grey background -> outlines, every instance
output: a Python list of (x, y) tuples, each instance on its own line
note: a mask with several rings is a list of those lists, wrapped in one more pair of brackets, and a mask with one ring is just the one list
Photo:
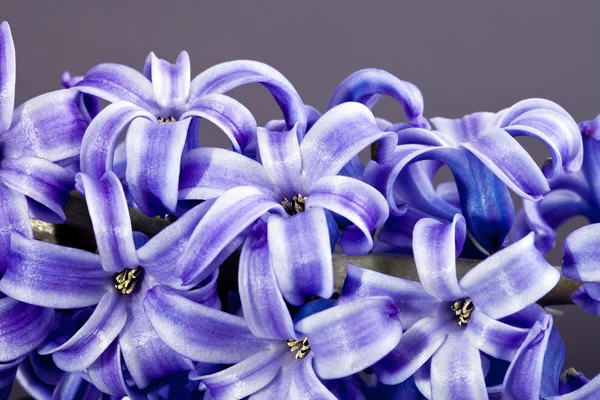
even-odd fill
[[(425, 95), (425, 116), (457, 117), (476, 111), (496, 111), (526, 97), (544, 97), (554, 100), (570, 111), (576, 120), (591, 119), (600, 112), (600, 27), (598, 2), (530, 1), (426, 3), (342, 1), (267, 2), (129, 1), (66, 2), (1, 0), (0, 19), (10, 21), (16, 44), (17, 64), (17, 103), (57, 88), (63, 71), (82, 74), (99, 62), (117, 62), (141, 69), (148, 51), (155, 51), (160, 57), (174, 61), (179, 51), (185, 49), (191, 54), (193, 75), (219, 62), (242, 58), (261, 60), (277, 68), (294, 84), (306, 103), (323, 110), (333, 90), (350, 72), (367, 67), (381, 68), (417, 85)], [(592, 376), (600, 371), (596, 341), (600, 330), (600, 319), (571, 306), (561, 308), (566, 315), (554, 319), (567, 345), (567, 364)], [(233, 91), (232, 95), (249, 107), (260, 123), (281, 116), (274, 102), (261, 86), (250, 86)], [(377, 115), (396, 121), (402, 119), (400, 107), (388, 98), (374, 109)], [(204, 145), (225, 145), (227, 140), (214, 129), (202, 140)], [(546, 149), (533, 141), (523, 141), (540, 163), (547, 155)], [(560, 266), (562, 253), (559, 248), (550, 254), (550, 262)], [(561, 231), (562, 236), (585, 221), (577, 220)], [(447, 170), (438, 179), (446, 179)]]

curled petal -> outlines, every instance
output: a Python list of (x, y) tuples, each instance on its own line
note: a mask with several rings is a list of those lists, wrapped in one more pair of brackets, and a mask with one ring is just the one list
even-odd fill
[(285, 299), (293, 305), (301, 305), (307, 296), (317, 295), (323, 298), (329, 298), (333, 293), (333, 269), (328, 227), (325, 212), (322, 208), (315, 207), (292, 216), (283, 216), (272, 214), (268, 220), (268, 249), (270, 256), (271, 266), (275, 272), (280, 289)]
[(190, 67), (190, 61), (188, 53), (184, 51), (179, 54), (175, 64), (172, 64), (155, 56), (154, 53), (150, 53), (151, 61), (151, 79), (154, 91), (155, 99), (159, 106), (170, 110), (174, 110), (179, 106), (185, 103), (189, 94), (191, 76)]
[(430, 218), (421, 219), (415, 226), (413, 233), (413, 250), (420, 281), (427, 292), (432, 295), (447, 301), (454, 301), (462, 297), (462, 291), (459, 286), (456, 274), (456, 259), (462, 250), (466, 235), (466, 227), (464, 219), (461, 214), (456, 214), (451, 224), (447, 224)]
[[(0, 257), (6, 257), (10, 250), (10, 240), (12, 232), (16, 232), (30, 239), (33, 239), (33, 233), (31, 221), (29, 220), (28, 206), (25, 196), (18, 192), (9, 188), (4, 185), (0, 185), (0, 209), (4, 211), (0, 215)], [(0, 271), (4, 271), (4, 266), (0, 266)]]
[(469, 340), (478, 348), (485, 353), (499, 359), (511, 361), (528, 334), (529, 329), (515, 327), (505, 323), (496, 320), (489, 317), (476, 308), (471, 315), (466, 329)]
[(254, 337), (247, 327), (243, 318), (201, 305), (160, 286), (156, 286), (147, 292), (144, 304), (146, 314), (159, 337), (168, 345), (179, 353), (196, 361), (211, 363), (233, 364), (245, 359), (262, 350), (268, 341)]
[(11, 237), (11, 253), (9, 257), (9, 265), (0, 283), (0, 291), (14, 298), (28, 303), (46, 307), (61, 308), (77, 308), (97, 304), (112, 281), (112, 274), (106, 272), (102, 269), (98, 255), (77, 249), (64, 247), (49, 243), (26, 238), (14, 232)]
[(301, 174), (302, 162), (297, 133), (297, 127), (296, 126), (290, 130), (286, 130), (279, 132), (271, 132), (261, 128), (257, 131), (258, 146), (260, 153), (260, 158), (263, 165), (272, 182), (276, 184), (282, 197), (287, 198), (291, 198), (301, 192), (298, 183)]
[(345, 253), (351, 255), (364, 254), (371, 250), (373, 243), (371, 235), (375, 228), (382, 225), (388, 217), (389, 213), (385, 198), (374, 188), (356, 179), (340, 176), (330, 176), (322, 178), (316, 182), (309, 194), (306, 203), (307, 208), (316, 207), (322, 207), (338, 214), (351, 221), (354, 225), (346, 228), (340, 237), (340, 244)]
[[(432, 216), (429, 215), (413, 208), (409, 207), (404, 214), (399, 216), (395, 215), (391, 215), (377, 233), (377, 239), (381, 242), (392, 246), (398, 251), (404, 253), (412, 253), (413, 233), (415, 225), (420, 219), (430, 217)], [(456, 210), (458, 213), (459, 209)]]
[(402, 328), (398, 315), (399, 311), (392, 299), (386, 296), (365, 298), (339, 305), (311, 315), (297, 322), (295, 326), (296, 330), (306, 335), (309, 339), (311, 350), (314, 354), (314, 368), (318, 376), (323, 379), (337, 379), (352, 375), (374, 364), (396, 347), (402, 334)]
[(300, 400), (312, 398), (326, 400), (335, 400), (336, 398), (325, 386), (316, 375), (313, 366), (313, 356), (309, 354), (300, 364), (295, 370), (291, 383), (287, 399), (292, 400)]
[(600, 283), (587, 283), (580, 286), (571, 296), (573, 303), (579, 306), (585, 311), (596, 315), (600, 315)]
[(91, 383), (103, 392), (115, 396), (125, 396), (127, 393), (127, 385), (123, 376), (121, 357), (121, 353), (118, 340), (114, 340), (112, 344), (102, 353), (94, 363), (89, 366), (87, 370)]
[(592, 224), (580, 228), (568, 235), (563, 244), (564, 255), (563, 258), (563, 272), (566, 277), (583, 282), (596, 281), (600, 281), (600, 268), (598, 268), (598, 254), (597, 247), (600, 240), (600, 224)]
[(14, 105), (16, 78), (16, 64), (15, 49), (10, 27), (7, 21), (0, 23), (0, 132), (6, 132), (11, 125)]
[(457, 143), (467, 142), (476, 138), (494, 118), (495, 114), (488, 112), (476, 112), (457, 119), (450, 119), (438, 117), (432, 118), (430, 120), (437, 130), (441, 132), (443, 136), (447, 136)]
[(535, 247), (533, 233), (521, 240), (492, 255), (483, 261), (465, 275), (460, 281), (460, 286), (465, 294), (472, 299), (476, 307), (492, 318), (498, 319), (517, 312), (538, 300), (547, 293), (557, 284), (560, 277), (560, 272), (549, 264)]
[(399, 79), (393, 75), (383, 70), (372, 68), (357, 71), (346, 78), (336, 89), (329, 102), (328, 109), (345, 102), (354, 101), (369, 105), (371, 108), (374, 104), (374, 96), (383, 95), (387, 95), (395, 99), (403, 108), (406, 115), (410, 121), (426, 128), (430, 126), (422, 116), (424, 107), (422, 94), (418, 88), (413, 84)]

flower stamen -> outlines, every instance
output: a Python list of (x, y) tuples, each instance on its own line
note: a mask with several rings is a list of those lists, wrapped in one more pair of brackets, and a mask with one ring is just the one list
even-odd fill
[(295, 359), (303, 359), (311, 350), (307, 337), (304, 337), (301, 341), (297, 341), (293, 339), (286, 339), (286, 343), (290, 348), (290, 352), (296, 352)]
[(305, 202), (307, 199), (307, 197), (303, 197), (302, 194), (299, 194), (294, 196), (291, 202), (286, 198), (283, 199), (281, 203), (284, 208), (289, 215), (294, 215), (305, 211)]
[(125, 269), (119, 273), (116, 277), (116, 281), (115, 288), (119, 290), (122, 294), (127, 295), (131, 294), (134, 289), (142, 271), (142, 267), (137, 267), (132, 269)]
[(467, 298), (468, 299), (461, 299), (455, 301), (451, 308), (455, 313), (458, 317), (458, 325), (461, 326), (464, 324), (467, 324), (474, 309), (474, 306), (471, 299)]
[(172, 122), (176, 122), (176, 121), (175, 117), (171, 116), (167, 116), (166, 118), (160, 117), (157, 118), (158, 123)]

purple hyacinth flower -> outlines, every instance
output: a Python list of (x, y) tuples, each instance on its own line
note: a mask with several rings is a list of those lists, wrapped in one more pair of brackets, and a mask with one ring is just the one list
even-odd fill
[(466, 225), (463, 217), (458, 213), (450, 224), (427, 218), (416, 223), (413, 239), (413, 247), (420, 283), (391, 277), (348, 264), (347, 276), (340, 301), (352, 301), (363, 296), (386, 295), (394, 299), (400, 311), (400, 319), (404, 328), (408, 328), (397, 348), (372, 367), (384, 384), (399, 384), (415, 374), (415, 382), (424, 395), (435, 398), (454, 398), (459, 397), (486, 398), (487, 392), (481, 354), (507, 361), (511, 360), (528, 334), (530, 328), (544, 313), (542, 308), (533, 304), (556, 285), (561, 274), (546, 262), (533, 243), (533, 234), (485, 259), (458, 281), (456, 274), (455, 257), (460, 253), (466, 237)]
[[(276, 306), (270, 309), (275, 319), (287, 319), (291, 332), (282, 334), (275, 326), (263, 325), (258, 330), (246, 324), (244, 318), (222, 312), (193, 302), (179, 295), (157, 286), (148, 293), (145, 301), (147, 314), (159, 336), (175, 350), (191, 359), (207, 363), (234, 364), (225, 370), (209, 375), (190, 374), (192, 379), (200, 379), (213, 399), (240, 399), (254, 394), (262, 398), (285, 398), (300, 399), (311, 398), (336, 399), (320, 380), (339, 379), (356, 373), (373, 364), (395, 347), (401, 335), (402, 327), (397, 316), (398, 310), (391, 298), (383, 296), (366, 298), (313, 313), (292, 323), (287, 310), (281, 310)], [(262, 307), (270, 308), (271, 304), (265, 303)]]
[[(79, 100), (80, 109), (87, 114), (90, 120), (96, 117), (101, 110), (100, 98), (86, 94), (83, 94)], [(83, 76), (73, 76), (66, 70), (61, 77), (61, 83), (63, 88), (68, 89), (73, 87), (82, 80), (83, 80)]]
[[(180, 200), (200, 200), (218, 197), (211, 208), (194, 231), (179, 263), (184, 285), (199, 282), (214, 271), (216, 257), (228, 248), (232, 251), (243, 241), (256, 221), (263, 220), (268, 224), (261, 232), (255, 232), (255, 239), (245, 241), (240, 270), (246, 272), (240, 283), (241, 298), (262, 291), (254, 285), (261, 285), (259, 278), (264, 274), (274, 274), (285, 299), (293, 305), (301, 305), (307, 296), (331, 297), (333, 289), (333, 275), (330, 240), (330, 225), (326, 210), (338, 214), (353, 223), (341, 234), (340, 245), (347, 254), (364, 254), (372, 248), (371, 232), (386, 220), (388, 211), (384, 198), (372, 187), (358, 180), (336, 175), (345, 164), (361, 150), (376, 141), (380, 142), (380, 152), (390, 151), (395, 145), (395, 133), (380, 131), (369, 109), (359, 103), (344, 103), (321, 116), (299, 144), (296, 125), (291, 131), (271, 132), (260, 128), (258, 132), (258, 147), (262, 164), (234, 152), (215, 148), (199, 148), (186, 153), (183, 158), (179, 195)], [(332, 226), (333, 232), (337, 236), (338, 227)]]
[[(465, 217), (469, 231), (477, 242), (490, 254), (501, 248), (510, 229), (514, 215), (514, 207), (508, 188), (523, 198), (538, 201), (550, 189), (547, 180), (557, 176), (561, 171), (574, 172), (580, 168), (583, 156), (581, 136), (575, 122), (564, 109), (551, 101), (540, 99), (529, 99), (517, 103), (511, 107), (496, 113), (475, 113), (456, 120), (441, 118), (430, 119), (436, 130), (409, 127), (398, 130), (399, 144), (394, 154), (390, 157), (370, 164), (365, 171), (365, 180), (374, 184), (387, 198), (393, 213), (400, 214), (404, 209), (397, 204), (411, 206), (434, 217), (451, 220), (456, 211), (455, 207), (441, 199), (431, 184), (423, 176), (424, 171), (413, 168), (414, 163), (424, 160), (437, 160), (436, 169), (443, 163), (448, 165), (454, 176), (460, 196), (462, 213)], [(540, 170), (529, 155), (514, 138), (523, 135), (538, 138), (550, 149), (552, 156), (548, 163)]]
[[(198, 124), (201, 118), (207, 119), (221, 128), (230, 140), (234, 151), (244, 153), (255, 139), (256, 123), (251, 113), (241, 104), (223, 93), (247, 83), (260, 82), (271, 91), (281, 107), (290, 129), (295, 123), (302, 127), (307, 123), (303, 104), (292, 85), (279, 72), (264, 64), (252, 61), (236, 61), (220, 64), (205, 71), (191, 81), (189, 55), (182, 51), (174, 65), (158, 58), (152, 52), (148, 57), (143, 74), (127, 66), (116, 64), (101, 64), (92, 68), (76, 86), (79, 91), (113, 102), (94, 119), (84, 137), (81, 154), (81, 172), (95, 179), (100, 179), (106, 171), (113, 170), (113, 162), (116, 146), (123, 131), (129, 124), (125, 144), (126, 161), (125, 176), (128, 190), (137, 206), (148, 215), (163, 215), (167, 213), (176, 213), (177, 199), (177, 188), (182, 154), (189, 149), (198, 147)], [(305, 133), (301, 128), (299, 134)]]
[[(52, 222), (65, 222), (65, 216), (63, 210), (74, 184), (74, 174), (64, 167), (79, 159), (79, 152), (82, 138), (89, 121), (81, 112), (78, 105), (79, 93), (74, 90), (60, 90), (44, 94), (28, 101), (14, 109), (16, 69), (15, 49), (10, 28), (6, 21), (0, 24), (0, 147), (2, 147), (2, 156), (0, 160), (0, 197), (6, 198), (12, 195), (4, 193), (10, 188), (27, 196), (32, 216)], [(7, 240), (8, 229), (1, 232), (3, 242)], [(8, 224), (0, 221), (3, 227)]]

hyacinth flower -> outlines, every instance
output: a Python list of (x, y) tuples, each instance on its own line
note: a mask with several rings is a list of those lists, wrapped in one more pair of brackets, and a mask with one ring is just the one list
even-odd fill
[(198, 126), (199, 118), (207, 119), (221, 128), (230, 140), (234, 151), (242, 153), (255, 141), (256, 122), (250, 112), (239, 102), (222, 94), (236, 87), (249, 83), (259, 82), (269, 89), (279, 104), (290, 127), (297, 123), (303, 128), (307, 122), (303, 104), (292, 85), (279, 72), (264, 64), (252, 61), (233, 61), (214, 66), (191, 80), (189, 55), (182, 51), (174, 65), (158, 58), (152, 52), (148, 57), (143, 74), (127, 66), (116, 64), (101, 64), (92, 68), (75, 87), (82, 92), (113, 102), (95, 118), (87, 131), (82, 144), (81, 157), (81, 172), (95, 179), (100, 179), (107, 170), (112, 170), (116, 147), (125, 128), (129, 125), (125, 143), (126, 181), (128, 190), (136, 204), (142, 211), (151, 216), (176, 213), (177, 199), (177, 185), (182, 154), (188, 149), (198, 147)]
[(299, 310), (295, 323), (290, 319), (288, 311), (275, 307), (270, 310), (275, 320), (287, 320), (287, 335), (270, 325), (263, 325), (257, 329), (247, 324), (244, 318), (197, 304), (159, 285), (149, 291), (145, 301), (146, 312), (158, 335), (176, 351), (191, 359), (205, 363), (232, 364), (229, 368), (206, 376), (192, 371), (190, 379), (199, 379), (214, 399), (239, 399), (247, 397), (277, 399), (336, 398), (325, 386), (321, 380), (341, 379), (359, 372), (373, 364), (395, 347), (402, 334), (402, 327), (397, 315), (398, 311), (392, 299), (385, 296), (369, 297), (345, 304), (328, 308), (318, 306), (309, 311)]
[(517, 240), (532, 231), (536, 233), (536, 245), (543, 252), (547, 252), (555, 246), (556, 234), (556, 229), (569, 219), (578, 216), (583, 216), (591, 223), (600, 223), (600, 195), (598, 191), (597, 184), (600, 172), (597, 154), (600, 150), (600, 115), (593, 120), (581, 122), (579, 126), (583, 143), (584, 152), (582, 169), (576, 173), (570, 174), (561, 173), (557, 178), (549, 180), (551, 190), (540, 202), (523, 201), (523, 208), (517, 216), (511, 236)]
[[(165, 230), (146, 243), (146, 235), (132, 232), (126, 201), (121, 192), (113, 189), (121, 184), (111, 171), (113, 193), (106, 189), (105, 181), (84, 180), (89, 208), (106, 212), (106, 225), (113, 221), (121, 236), (112, 236), (113, 254), (97, 254), (30, 239), (16, 233), (12, 235), (11, 252), (8, 258), (9, 264), (0, 282), (1, 291), (25, 303), (60, 309), (76, 309), (86, 307), (74, 315), (69, 326), (56, 334), (39, 349), (40, 354), (52, 354), (56, 366), (67, 372), (87, 371), (91, 382), (102, 391), (117, 396), (136, 396), (154, 381), (178, 372), (193, 369), (191, 361), (177, 354), (157, 337), (145, 314), (142, 304), (146, 292), (169, 276), (139, 261), (138, 253), (145, 254), (147, 260), (149, 253), (161, 255), (178, 251), (172, 244), (170, 231)], [(221, 307), (216, 292), (216, 273), (196, 288), (186, 291), (183, 295), (211, 307)], [(212, 203), (207, 201), (188, 216), (200, 219)], [(97, 238), (107, 234), (113, 227), (94, 225)], [(126, 384), (121, 369), (121, 356), (134, 385)], [(184, 290), (180, 286), (172, 285), (175, 290)], [(196, 227), (197, 221), (192, 220), (192, 226)], [(107, 378), (120, 375), (119, 379)], [(177, 226), (185, 226), (185, 221)]]
[[(5, 202), (12, 195), (8, 193), (11, 189), (24, 194), (27, 198), (32, 216), (52, 222), (65, 222), (65, 216), (63, 210), (74, 184), (74, 174), (63, 167), (72, 163), (78, 159), (82, 138), (89, 121), (81, 112), (78, 103), (80, 95), (74, 90), (60, 90), (44, 94), (26, 102), (14, 109), (16, 70), (15, 50), (11, 32), (8, 23), (4, 22), (0, 26), (0, 145), (2, 152), (0, 163), (0, 196)], [(3, 241), (7, 240), (8, 230), (2, 230)], [(2, 225), (9, 225), (3, 220)]]
[[(581, 136), (575, 122), (564, 109), (550, 101), (542, 99), (528, 99), (517, 103), (511, 107), (495, 114), (483, 112), (468, 115), (460, 119), (433, 118), (431, 121), (436, 130), (409, 127), (398, 130), (398, 146), (394, 154), (387, 158), (370, 163), (365, 170), (364, 179), (374, 185), (385, 194), (393, 214), (403, 214), (407, 205), (437, 218), (450, 220), (458, 210), (465, 216), (470, 237), (489, 254), (502, 248), (514, 217), (514, 207), (508, 188), (525, 199), (537, 201), (550, 189), (547, 180), (556, 176), (563, 170), (569, 173), (579, 171), (583, 156)], [(461, 206), (460, 210), (439, 196), (431, 183), (431, 177), (442, 164), (447, 164), (455, 178)], [(530, 136), (540, 139), (550, 150), (552, 156), (541, 170), (516, 140), (516, 136)], [(424, 168), (410, 168), (413, 164), (425, 160), (433, 160)]]
[(247, 281), (240, 283), (240, 289), (250, 295), (259, 291), (261, 273), (274, 274), (285, 299), (291, 304), (302, 305), (306, 297), (317, 295), (328, 299), (333, 293), (332, 244), (337, 240), (338, 228), (328, 220), (328, 209), (353, 223), (341, 234), (340, 245), (347, 254), (363, 254), (369, 251), (373, 244), (371, 232), (389, 216), (385, 199), (373, 188), (359, 180), (336, 175), (344, 165), (362, 149), (377, 141), (381, 142), (380, 151), (392, 151), (395, 145), (395, 133), (381, 131), (367, 107), (357, 103), (345, 103), (324, 114), (298, 144), (297, 128), (280, 132), (270, 132), (264, 129), (258, 129), (258, 147), (262, 164), (242, 155), (227, 150), (214, 148), (199, 148), (186, 153), (183, 158), (179, 194), (181, 200), (201, 200), (218, 197), (192, 234), (189, 243), (178, 263), (177, 272), (186, 286), (202, 280), (213, 272), (215, 258), (227, 248), (235, 249), (244, 239), (255, 222), (263, 219), (267, 225), (254, 244), (245, 243), (249, 256), (242, 259), (240, 269), (248, 272)]
[(427, 218), (421, 219), (415, 226), (413, 248), (420, 283), (392, 277), (349, 264), (340, 302), (351, 301), (365, 296), (386, 295), (394, 299), (400, 311), (399, 316), (406, 331), (397, 347), (372, 368), (384, 384), (397, 384), (403, 382), (414, 374), (420, 390), (434, 398), (487, 398), (487, 390), (481, 356), (510, 361), (526, 337), (530, 328), (544, 313), (542, 308), (533, 304), (554, 287), (560, 278), (560, 273), (546, 262), (534, 245), (533, 234), (485, 259), (458, 281), (456, 274), (455, 257), (461, 252), (466, 236), (466, 224), (463, 216), (458, 213), (450, 224)]
[[(85, 94), (80, 97), (79, 102), (80, 108), (82, 112), (86, 112), (90, 120), (94, 118), (101, 110), (100, 99), (94, 96)], [(83, 80), (83, 76), (73, 76), (66, 70), (61, 77), (61, 84), (63, 88), (68, 89), (73, 87), (82, 80)]]

